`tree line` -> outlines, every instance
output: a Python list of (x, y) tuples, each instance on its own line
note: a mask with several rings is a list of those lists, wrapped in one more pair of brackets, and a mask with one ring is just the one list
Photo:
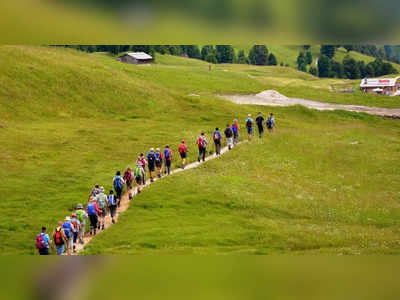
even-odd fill
[[(398, 72), (391, 63), (385, 62), (379, 57), (374, 61), (367, 64), (363, 61), (358, 61), (348, 55), (344, 58), (342, 62), (336, 61), (335, 58), (336, 49), (341, 46), (329, 45), (322, 45), (320, 49), (320, 54), (316, 66), (312, 66), (313, 58), (309, 46), (304, 46), (302, 51), (298, 54), (297, 63), (298, 69), (304, 72), (308, 72), (313, 75), (322, 78), (336, 78), (359, 79), (367, 77), (377, 77), (392, 74), (397, 74)], [(355, 48), (346, 47), (347, 51), (351, 51)]]
[(254, 45), (251, 49), (248, 55), (246, 55), (244, 50), (240, 50), (236, 55), (235, 49), (230, 45), (206, 45), (202, 47), (195, 45), (57, 45), (59, 46), (71, 48), (90, 53), (95, 52), (108, 52), (114, 55), (121, 53), (130, 51), (135, 52), (144, 52), (149, 54), (154, 57), (156, 53), (180, 56), (185, 56), (191, 58), (200, 59), (214, 64), (221, 63), (235, 63), (242, 64), (265, 65), (277, 65), (278, 61), (273, 53), (269, 53), (267, 46), (263, 45)]

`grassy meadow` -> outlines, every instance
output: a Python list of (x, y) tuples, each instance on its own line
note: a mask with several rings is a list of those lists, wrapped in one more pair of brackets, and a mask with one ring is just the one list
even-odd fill
[(273, 88), (290, 96), (314, 98), (335, 103), (361, 104), (388, 107), (400, 107), (398, 99), (375, 96), (335, 94), (329, 91), (330, 80), (321, 80), (290, 68), (235, 65), (217, 65), (208, 72), (208, 64), (201, 61), (169, 56), (157, 56), (157, 63), (150, 66), (121, 65), (114, 57), (102, 53), (88, 54), (69, 49), (43, 47), (1, 46), (0, 51), (0, 190), (2, 195), (0, 223), (0, 254), (35, 254), (34, 239), (43, 224), (52, 230), (58, 220), (64, 218), (77, 203), (85, 203), (92, 186), (97, 182), (109, 189), (114, 172), (133, 164), (138, 154), (152, 147), (161, 147), (168, 143), (175, 151), (181, 138), (186, 138), (191, 148), (189, 162), (195, 160), (195, 138), (202, 129), (210, 136), (214, 126), (223, 126), (234, 118), (240, 119), (242, 126), (247, 112), (276, 112), (279, 129), (273, 136), (242, 145), (222, 158), (206, 164), (197, 169), (158, 182), (137, 198), (118, 224), (105, 233), (95, 238), (85, 253), (141, 253), (145, 252), (186, 253), (270, 253), (275, 252), (398, 253), (399, 175), (399, 122), (361, 114), (341, 112), (315, 112), (300, 107), (276, 108), (241, 106), (220, 100), (215, 94), (247, 94)]

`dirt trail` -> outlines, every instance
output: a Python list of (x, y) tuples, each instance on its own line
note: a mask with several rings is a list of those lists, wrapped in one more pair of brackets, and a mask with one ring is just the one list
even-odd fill
[(343, 110), (357, 112), (362, 112), (374, 115), (391, 118), (400, 119), (400, 109), (395, 109), (372, 107), (353, 105), (332, 104), (330, 103), (314, 101), (297, 98), (289, 98), (275, 91), (265, 91), (255, 95), (220, 95), (221, 98), (228, 100), (237, 104), (249, 104), (269, 106), (285, 106), (302, 105), (308, 108), (319, 110)]
[[(119, 208), (117, 209), (117, 213), (115, 218), (115, 224), (117, 224), (119, 216), (128, 209), (130, 204), (134, 199), (137, 194), (137, 188), (133, 188), (133, 199), (129, 200), (127, 191), (122, 197), (121, 204)], [(73, 254), (76, 255), (83, 251), (85, 246), (89, 243), (94, 236), (86, 234), (84, 238), (84, 245), (77, 243), (76, 246), (76, 252)], [(198, 166), (203, 163), (195, 162), (185, 166), (185, 169), (176, 169), (172, 170), (169, 176), (188, 170), (198, 167)], [(112, 221), (110, 216), (107, 216), (105, 220), (105, 229), (97, 232), (96, 236), (100, 234), (105, 230), (112, 226)], [(206, 157), (206, 161), (212, 160), (219, 157), (214, 154)], [(147, 180), (145, 185), (142, 190), (142, 192), (151, 185), (150, 180)], [(221, 149), (221, 155), (229, 151), (227, 146)], [(155, 182), (164, 178), (168, 176), (164, 176), (159, 179), (155, 179), (154, 182)], [(240, 142), (238, 145), (244, 142)]]

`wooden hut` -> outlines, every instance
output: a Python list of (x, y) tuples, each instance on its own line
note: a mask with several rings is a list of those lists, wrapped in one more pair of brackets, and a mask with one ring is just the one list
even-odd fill
[(363, 92), (367, 93), (371, 93), (389, 95), (398, 95), (400, 90), (400, 77), (395, 77), (397, 78), (366, 78), (361, 81), (360, 87)]
[(118, 60), (124, 63), (137, 64), (148, 64), (153, 62), (153, 57), (143, 52), (130, 52), (132, 53), (127, 53), (118, 57)]

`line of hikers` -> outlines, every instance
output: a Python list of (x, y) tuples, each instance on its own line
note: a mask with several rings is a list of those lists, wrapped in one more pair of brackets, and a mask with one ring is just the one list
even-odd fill
[[(146, 156), (142, 152), (138, 157), (136, 161), (136, 167), (132, 170), (129, 166), (121, 177), (121, 172), (117, 171), (112, 183), (114, 189), (109, 191), (107, 196), (103, 187), (96, 184), (89, 194), (86, 210), (80, 202), (77, 206), (75, 211), (70, 216), (66, 216), (64, 221), (58, 221), (57, 227), (53, 231), (51, 240), (46, 227), (42, 227), (42, 232), (36, 236), (36, 247), (41, 255), (48, 255), (50, 248), (54, 245), (56, 254), (61, 255), (66, 252), (69, 256), (75, 251), (77, 242), (84, 244), (84, 236), (86, 229), (86, 224), (89, 224), (89, 235), (95, 235), (98, 230), (104, 230), (105, 226), (105, 219), (107, 216), (111, 217), (111, 222), (115, 224), (115, 219), (117, 212), (117, 208), (120, 207), (124, 185), (126, 186), (128, 193), (129, 200), (133, 199), (133, 181), (135, 180), (137, 187), (137, 193), (140, 193), (144, 185), (146, 185), (146, 165), (148, 169), (151, 183), (155, 177), (161, 178), (163, 173), (168, 176), (171, 172), (172, 156), (172, 151), (167, 144), (162, 152), (159, 148), (151, 148)], [(231, 125), (227, 124), (224, 133), (227, 146), (230, 151), (239, 141), (239, 134), (240, 128), (236, 118)], [(198, 162), (205, 161), (208, 143), (205, 133), (201, 131), (201, 135), (195, 140), (198, 148)], [(213, 139), (215, 147), (215, 152), (217, 156), (221, 154), (222, 142), (223, 133), (217, 127), (213, 133)], [(188, 150), (185, 140), (181, 140), (178, 150), (182, 161), (181, 168), (185, 168)], [(253, 133), (254, 121), (249, 114), (246, 120), (246, 127), (248, 135), (248, 139), (250, 142)], [(257, 125), (260, 139), (264, 131), (264, 119), (260, 111), (255, 122)], [(275, 128), (275, 122), (272, 112), (265, 123), (268, 130), (271, 131)], [(162, 169), (164, 164), (164, 172)]]

